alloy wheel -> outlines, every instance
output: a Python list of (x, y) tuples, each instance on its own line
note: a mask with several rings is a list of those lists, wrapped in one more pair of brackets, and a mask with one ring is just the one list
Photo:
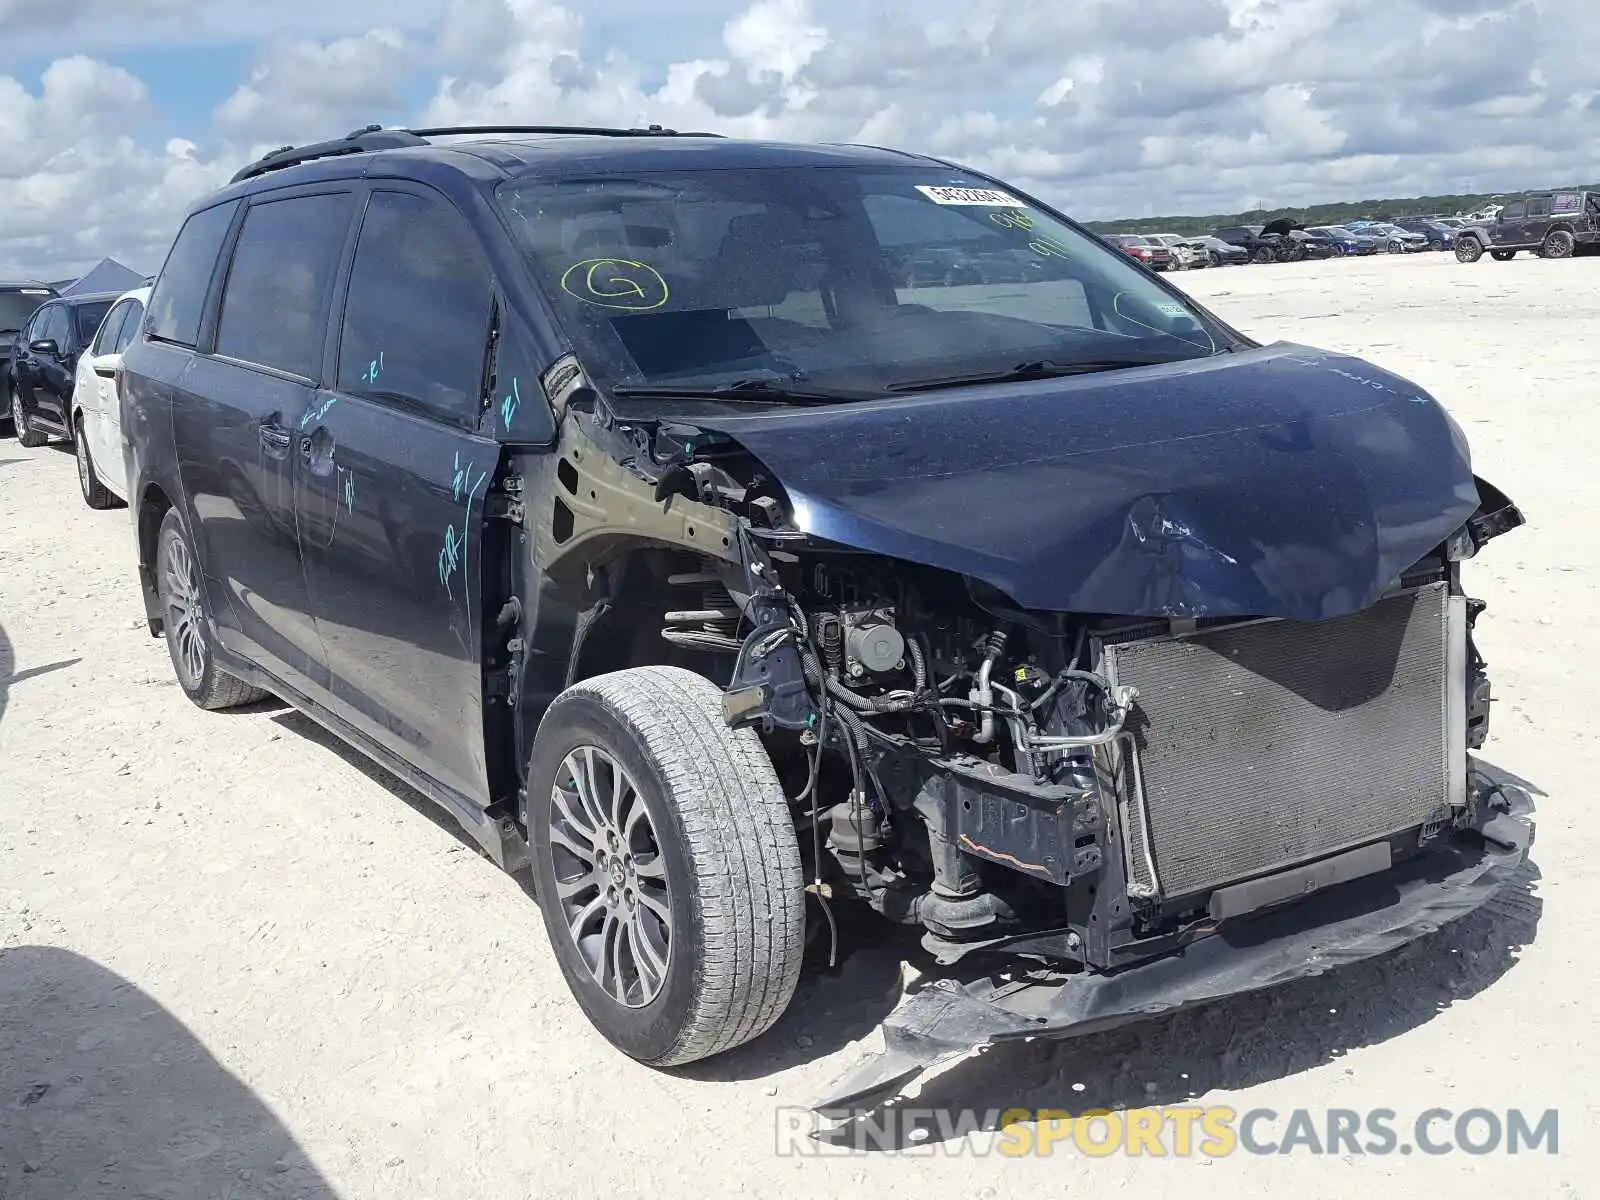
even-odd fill
[(579, 745), (562, 760), (550, 798), (550, 850), (556, 894), (573, 943), (599, 989), (625, 1008), (642, 1008), (656, 998), (665, 983), (672, 950), (673, 928), (665, 863), (649, 809), (635, 781), (610, 753), (594, 745)]
[(10, 407), (14, 428), (14, 433), (19, 439), (23, 437), (26, 431), (25, 417), (23, 411), (19, 394), (14, 387), (10, 389)]
[(74, 454), (81, 488), (86, 499), (90, 496), (92, 481), (87, 449), (83, 430), (80, 424), (75, 433), (73, 442)]
[(191, 688), (199, 688), (204, 677), (207, 657), (198, 577), (192, 555), (186, 543), (180, 537), (170, 537), (165, 541), (161, 576), (163, 601), (167, 622), (172, 631), (175, 665)]

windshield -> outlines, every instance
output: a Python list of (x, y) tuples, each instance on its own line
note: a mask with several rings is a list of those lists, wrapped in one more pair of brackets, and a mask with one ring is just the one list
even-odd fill
[(23, 327), (36, 309), (52, 296), (46, 289), (19, 289), (15, 290), (0, 290), (0, 332), (14, 333)]
[(589, 375), (604, 384), (718, 387), (755, 378), (826, 390), (875, 394), (1034, 364), (1101, 366), (1164, 362), (1210, 355), (1226, 347), (1228, 336), (1124, 255), (980, 179), (946, 171), (812, 167), (606, 175), (560, 180), (517, 179), (500, 186), (498, 200)]

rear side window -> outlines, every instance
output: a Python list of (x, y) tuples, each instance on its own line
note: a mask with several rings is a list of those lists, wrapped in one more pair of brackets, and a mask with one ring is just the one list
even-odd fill
[(1528, 202), (1528, 216), (1545, 216), (1550, 214), (1550, 202), (1548, 197), (1531, 198)]
[(94, 340), (91, 352), (97, 356), (114, 353), (124, 324), (136, 306), (134, 302), (124, 301), (115, 306), (102, 324)]
[(1526, 204), (1522, 201), (1517, 201), (1512, 203), (1505, 205), (1500, 214), (1501, 218), (1508, 219), (1523, 218), (1526, 214)]
[(127, 301), (128, 314), (120, 329), (112, 350), (115, 353), (123, 353), (136, 337), (142, 324), (144, 307), (140, 300)]
[(348, 228), (354, 198), (349, 192), (296, 197), (253, 204), (248, 210), (235, 249), (222, 302), (216, 344), (217, 354), (315, 379), (325, 335), (329, 290)]
[(404, 192), (374, 191), (364, 217), (352, 267), (342, 329), (337, 387), (344, 392), (421, 408), (472, 425), (477, 419), (492, 293), (491, 277), (465, 219), (444, 199)]
[(180, 230), (161, 272), (150, 301), (151, 333), (154, 337), (192, 347), (196, 344), (207, 291), (215, 263), (239, 202), (232, 201), (193, 214)]
[(96, 336), (96, 332), (102, 325), (112, 305), (111, 300), (75, 306), (76, 345), (85, 345)]

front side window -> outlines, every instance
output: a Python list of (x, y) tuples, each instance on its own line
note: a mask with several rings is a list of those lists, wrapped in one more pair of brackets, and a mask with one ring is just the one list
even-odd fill
[(406, 192), (374, 191), (362, 222), (352, 268), (340, 341), (338, 390), (426, 411), (470, 424), (476, 421), (482, 387), (492, 292), (491, 278), (464, 218), (443, 198)]
[(239, 201), (232, 201), (193, 214), (185, 222), (173, 244), (153, 291), (149, 306), (152, 337), (192, 347), (196, 344), (207, 292), (218, 255), (230, 227)]
[(31, 340), (50, 340), (56, 343), (58, 350), (64, 353), (68, 348), (68, 343), (71, 327), (66, 304), (56, 304), (42, 311)]
[(827, 167), (606, 175), (560, 180), (515, 179), (500, 187), (497, 200), (591, 376), (613, 385), (719, 386), (754, 376), (818, 388), (880, 391), (1035, 362), (1121, 366), (1202, 357), (1223, 349), (1229, 336), (1119, 252), (986, 181), (943, 171)]
[(111, 352), (119, 354), (123, 353), (134, 340), (143, 322), (144, 306), (139, 300), (127, 301), (128, 314), (120, 329)]
[(216, 353), (313, 380), (317, 376), (324, 341), (329, 290), (348, 228), (354, 201), (350, 192), (301, 196), (253, 204), (247, 213), (235, 249), (224, 292), (216, 339)]

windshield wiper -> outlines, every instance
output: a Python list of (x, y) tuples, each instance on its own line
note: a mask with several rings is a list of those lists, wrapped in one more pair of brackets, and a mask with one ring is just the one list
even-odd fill
[(1144, 358), (1116, 358), (1069, 362), (1061, 362), (1050, 360), (1031, 360), (1000, 370), (905, 381), (889, 385), (887, 390), (894, 392), (909, 392), (1006, 382), (1024, 382), (1140, 366), (1157, 365), (1168, 360)]
[(798, 387), (777, 378), (750, 377), (722, 384), (655, 384), (621, 385), (611, 389), (611, 395), (620, 398), (705, 399), (738, 403), (818, 405), (878, 398), (878, 393), (858, 390)]

